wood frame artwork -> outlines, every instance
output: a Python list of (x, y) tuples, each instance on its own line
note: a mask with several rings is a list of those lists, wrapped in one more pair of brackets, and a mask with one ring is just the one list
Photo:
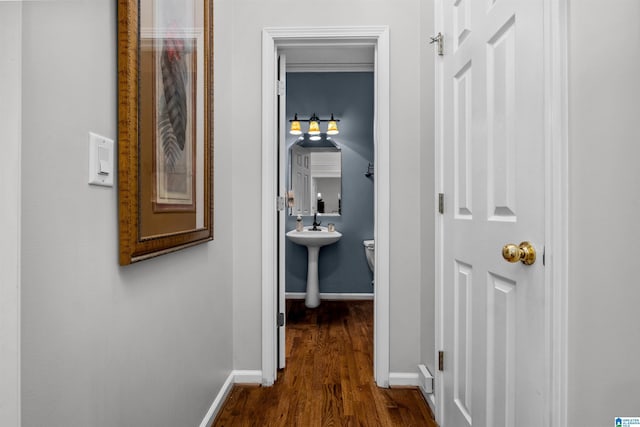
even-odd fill
[(118, 0), (118, 99), (119, 140), (118, 144), (119, 246), (119, 265), (125, 265), (209, 241), (213, 238), (213, 0)]

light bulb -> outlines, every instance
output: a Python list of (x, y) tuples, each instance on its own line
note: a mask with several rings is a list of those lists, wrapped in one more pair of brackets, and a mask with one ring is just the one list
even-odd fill
[(335, 135), (339, 134), (337, 123), (335, 120), (331, 120), (328, 124), (327, 133), (329, 135)]
[(299, 121), (294, 119), (291, 123), (290, 130), (290, 134), (295, 135), (300, 135), (302, 134), (300, 122)]

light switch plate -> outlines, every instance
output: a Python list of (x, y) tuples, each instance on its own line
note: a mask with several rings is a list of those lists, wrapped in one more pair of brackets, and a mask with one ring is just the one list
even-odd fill
[(91, 132), (89, 134), (89, 184), (94, 185), (112, 187), (114, 180), (114, 142), (115, 141)]

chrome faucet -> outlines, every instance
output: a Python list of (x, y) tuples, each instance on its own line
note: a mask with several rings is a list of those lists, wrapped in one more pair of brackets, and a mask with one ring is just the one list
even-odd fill
[(312, 231), (322, 231), (317, 227), (320, 226), (321, 222), (318, 222), (317, 219), (317, 213), (318, 212), (314, 213), (314, 219), (312, 224), (313, 226)]

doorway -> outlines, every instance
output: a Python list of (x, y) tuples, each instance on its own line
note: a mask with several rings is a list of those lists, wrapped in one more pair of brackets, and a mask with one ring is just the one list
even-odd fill
[(283, 264), (278, 252), (279, 242), (281, 247), (284, 233), (279, 233), (278, 224), (283, 224), (284, 210), (279, 211), (273, 207), (283, 203), (283, 189), (278, 186), (279, 168), (282, 158), (278, 143), (279, 138), (278, 113), (278, 51), (283, 48), (311, 46), (330, 49), (352, 45), (368, 45), (373, 47), (375, 53), (374, 68), (374, 151), (376, 174), (374, 193), (374, 238), (376, 242), (374, 310), (374, 376), (378, 386), (388, 387), (389, 371), (389, 38), (387, 26), (374, 27), (310, 28), (268, 28), (263, 31), (263, 61), (262, 174), (262, 341), (262, 385), (272, 385), (277, 377), (279, 345), (278, 336), (283, 334), (284, 327), (279, 327), (279, 306), (284, 300), (284, 290), (278, 287)]
[[(291, 200), (285, 208), (283, 223), (279, 223), (279, 285), (284, 284), (285, 296), (280, 292), (280, 314), (286, 300), (305, 298), (307, 307), (313, 307), (322, 300), (357, 300), (374, 298), (373, 263), (368, 262), (374, 253), (365, 251), (364, 242), (374, 241), (374, 188), (375, 184), (374, 163), (373, 121), (374, 113), (374, 51), (371, 45), (352, 45), (323, 48), (305, 46), (279, 49), (280, 86), (286, 87), (279, 96), (280, 178), (280, 193), (287, 193)], [(321, 228), (333, 227), (340, 235), (332, 242), (319, 250), (319, 263), (310, 268), (309, 260), (317, 251), (309, 251), (300, 241), (294, 243), (288, 233), (298, 225), (297, 216), (308, 229), (313, 222)], [(320, 120), (320, 135), (309, 135), (306, 118), (317, 115)], [(285, 368), (284, 339), (280, 339), (278, 368)], [(336, 120), (330, 133), (324, 133), (332, 116)], [(309, 276), (317, 267), (318, 281), (312, 280), (308, 286)], [(280, 328), (279, 339), (288, 329), (287, 316), (283, 316), (286, 327)]]

